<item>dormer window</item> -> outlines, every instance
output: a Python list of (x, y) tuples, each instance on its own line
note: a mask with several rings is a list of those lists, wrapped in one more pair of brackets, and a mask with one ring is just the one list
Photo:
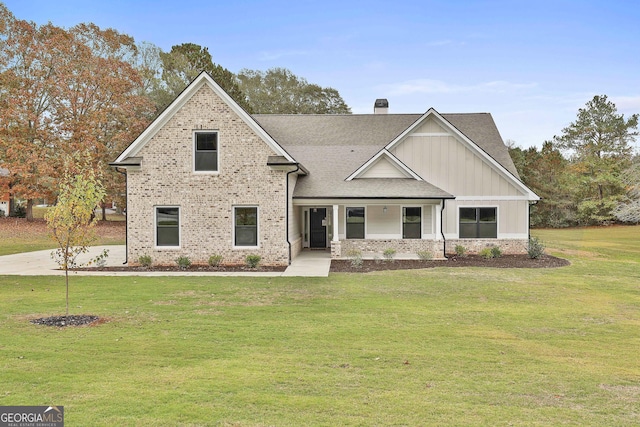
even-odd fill
[(208, 132), (196, 132), (194, 138), (194, 172), (218, 172), (218, 133), (216, 132), (206, 131)]

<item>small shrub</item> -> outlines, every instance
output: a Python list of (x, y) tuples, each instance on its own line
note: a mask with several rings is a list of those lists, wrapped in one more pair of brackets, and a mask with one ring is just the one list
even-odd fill
[(485, 259), (490, 260), (488, 259), (493, 259), (494, 257), (493, 253), (492, 248), (488, 247), (484, 248), (479, 252), (479, 255)]
[(375, 254), (373, 259), (375, 264), (379, 264), (383, 261), (381, 259), (377, 254), (376, 256)]
[(151, 256), (147, 255), (143, 255), (138, 258), (138, 263), (143, 267), (147, 268), (151, 266), (152, 264), (152, 260)]
[(456, 245), (455, 248), (455, 255), (461, 258), (466, 256), (466, 253), (467, 251), (465, 247), (461, 245)]
[(430, 251), (418, 251), (417, 254), (420, 260), (426, 261), (430, 261), (433, 260), (433, 253)]
[(181, 270), (186, 270), (191, 264), (191, 262), (189, 258), (185, 256), (179, 256), (175, 261)]
[(96, 263), (97, 267), (102, 268), (106, 266), (108, 255), (109, 250), (108, 249), (104, 249), (101, 253), (88, 263), (91, 264), (91, 262)]
[(527, 253), (530, 259), (537, 259), (541, 257), (545, 254), (545, 246), (537, 237), (533, 237), (529, 239), (529, 244), (527, 249)]
[(394, 258), (396, 254), (396, 250), (391, 248), (386, 248), (383, 253), (383, 257), (388, 261), (393, 261)]
[(224, 256), (217, 254), (209, 257), (208, 262), (209, 266), (214, 267), (219, 267), (222, 262)]
[(361, 268), (363, 264), (362, 254), (360, 250), (355, 249), (348, 252), (347, 255), (350, 259), (352, 267), (357, 268)]
[(497, 246), (493, 246), (491, 249), (491, 253), (493, 257), (494, 258), (498, 258), (502, 256), (502, 250)]
[(261, 256), (256, 254), (248, 254), (245, 259), (246, 265), (250, 268), (255, 269), (258, 267), (261, 260)]
[(24, 206), (20, 205), (16, 206), (12, 215), (14, 217), (21, 218), (25, 218), (26, 216), (26, 209)]

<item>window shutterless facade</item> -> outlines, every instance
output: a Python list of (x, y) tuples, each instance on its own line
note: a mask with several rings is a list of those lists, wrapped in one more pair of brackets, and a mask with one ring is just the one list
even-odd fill
[(497, 238), (497, 207), (470, 208), (464, 207), (460, 209), (459, 234), (459, 238)]
[(234, 208), (234, 246), (239, 247), (258, 247), (258, 208), (255, 206), (238, 206)]
[(346, 239), (365, 239), (365, 207), (346, 207)]
[(422, 207), (402, 207), (402, 229), (403, 239), (420, 239), (422, 236)]
[(161, 247), (180, 247), (180, 212), (179, 207), (173, 206), (166, 206), (164, 207), (155, 207), (156, 239), (156, 246)]
[(208, 132), (195, 132), (194, 137), (194, 172), (218, 172), (218, 133), (216, 132), (206, 131)]

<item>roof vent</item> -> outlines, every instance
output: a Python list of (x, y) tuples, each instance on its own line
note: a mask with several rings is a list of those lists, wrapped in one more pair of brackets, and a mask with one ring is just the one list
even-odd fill
[(387, 99), (376, 99), (375, 103), (374, 104), (374, 114), (388, 114), (389, 104)]

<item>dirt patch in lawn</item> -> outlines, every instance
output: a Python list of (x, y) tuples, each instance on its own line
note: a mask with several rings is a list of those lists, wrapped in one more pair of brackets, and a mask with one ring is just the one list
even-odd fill
[(68, 316), (54, 316), (42, 318), (34, 319), (30, 321), (33, 324), (48, 326), (60, 327), (75, 326), (81, 326), (95, 324), (100, 323), (101, 319), (97, 316), (93, 315), (70, 315)]
[(566, 266), (570, 264), (568, 260), (547, 255), (537, 259), (531, 259), (526, 255), (504, 255), (498, 258), (488, 259), (475, 255), (463, 257), (457, 257), (453, 256), (446, 260), (436, 260), (432, 261), (422, 260), (363, 260), (362, 266), (357, 266), (350, 260), (332, 260), (330, 272), (365, 272), (389, 270), (397, 270), (418, 269), (442, 267), (473, 267), (506, 268), (556, 268)]

